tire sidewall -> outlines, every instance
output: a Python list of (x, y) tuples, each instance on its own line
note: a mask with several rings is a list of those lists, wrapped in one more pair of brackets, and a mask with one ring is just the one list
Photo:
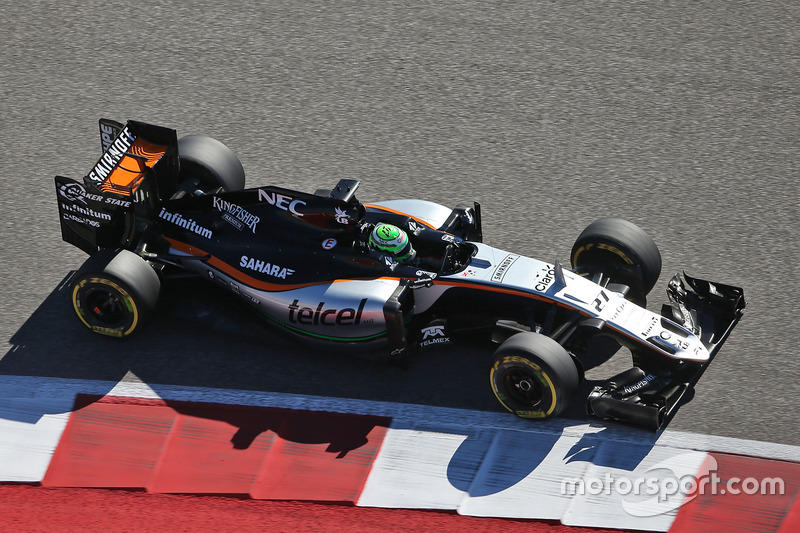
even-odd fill
[[(155, 309), (158, 301), (161, 285), (158, 275), (146, 261), (135, 253), (125, 250), (101, 249), (88, 259), (76, 274), (70, 286), (70, 295), (71, 303), (78, 319), (93, 332), (106, 336), (119, 338), (128, 336), (136, 332), (149, 320)], [(121, 304), (122, 317), (112, 323), (107, 323), (92, 313), (90, 298), (98, 290), (118, 300)]]
[[(554, 417), (561, 413), (571, 401), (580, 381), (580, 372), (568, 352), (554, 340), (538, 333), (528, 332), (515, 335), (506, 340), (495, 352), (495, 359), (490, 372), (490, 383), (496, 398), (508, 410), (520, 417), (525, 418), (545, 419)], [(532, 405), (524, 405), (516, 401), (506, 388), (506, 376), (513, 371), (523, 372), (535, 379), (541, 388), (541, 399)]]
[[(627, 276), (614, 280), (631, 286), (634, 298), (646, 296), (656, 284), (661, 273), (662, 262), (660, 253), (653, 239), (643, 230), (634, 224), (623, 219), (613, 218), (605, 218), (597, 220), (585, 228), (574, 243), (570, 256), (573, 268), (592, 268), (595, 263), (611, 263), (615, 261), (625, 267), (638, 268), (640, 273), (634, 280)], [(606, 256), (610, 261), (598, 260), (596, 258)]]
[[(508, 355), (497, 359), (491, 369), (490, 377), (495, 395), (504, 407), (518, 416), (524, 418), (536, 418), (543, 419), (553, 416), (556, 410), (559, 394), (547, 370), (524, 357), (515, 355)], [(515, 369), (519, 369), (530, 373), (537, 381), (542, 389), (542, 399), (536, 404), (527, 409), (523, 409), (515, 403), (507, 392), (503, 383), (507, 374)]]
[[(129, 335), (135, 331), (141, 322), (140, 306), (131, 291), (126, 289), (120, 280), (104, 274), (92, 274), (82, 276), (74, 282), (71, 295), (73, 307), (80, 321), (95, 333), (107, 336), (121, 338)], [(96, 319), (86, 307), (89, 297), (93, 291), (105, 291), (113, 294), (122, 301), (126, 312), (123, 319), (114, 324), (103, 325), (100, 321)]]

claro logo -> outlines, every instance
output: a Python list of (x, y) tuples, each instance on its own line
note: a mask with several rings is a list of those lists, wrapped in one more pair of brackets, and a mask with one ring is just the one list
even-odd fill
[(367, 299), (365, 298), (360, 301), (358, 308), (348, 308), (338, 309), (325, 307), (325, 301), (319, 302), (316, 308), (310, 307), (300, 307), (299, 300), (295, 299), (289, 306), (289, 322), (305, 325), (319, 325), (326, 326), (349, 325), (357, 325), (361, 323), (362, 315)]

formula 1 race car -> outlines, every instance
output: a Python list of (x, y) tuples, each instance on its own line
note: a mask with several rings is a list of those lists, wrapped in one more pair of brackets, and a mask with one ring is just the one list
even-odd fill
[(653, 240), (636, 225), (616, 217), (597, 220), (582, 231), (571, 249), (571, 269), (557, 261), (547, 263), (482, 244), (481, 209), (477, 203), (449, 208), (424, 200), (395, 200), (367, 204), (355, 199), (359, 181), (341, 179), (334, 188), (307, 193), (275, 187), (244, 188), (244, 168), (231, 150), (210, 137), (194, 135), (177, 138), (175, 130), (133, 121), (124, 124), (101, 119), (102, 156), (82, 182), (64, 177), (55, 177), (63, 239), (91, 255), (71, 280), (70, 299), (80, 321), (95, 333), (122, 338), (140, 330), (157, 305), (162, 282), (173, 276), (198, 276), (223, 287), (254, 308), (267, 322), (298, 338), (327, 347), (368, 348), (393, 362), (430, 347), (479, 339), (497, 343), (489, 378), (494, 394), (505, 408), (521, 417), (545, 419), (558, 415), (571, 400), (583, 378), (582, 359), (592, 338), (604, 336), (631, 350), (634, 367), (593, 388), (586, 401), (588, 413), (656, 429), (661, 427), (695, 383), (741, 315), (746, 303), (741, 288), (676, 274), (668, 284), (668, 301), (658, 315), (641, 305), (661, 274), (661, 256)]

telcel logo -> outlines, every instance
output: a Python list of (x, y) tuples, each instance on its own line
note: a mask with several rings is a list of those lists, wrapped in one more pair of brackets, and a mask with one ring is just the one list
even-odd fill
[(357, 325), (361, 323), (362, 313), (368, 299), (365, 298), (361, 300), (357, 309), (351, 308), (344, 308), (339, 310), (334, 308), (325, 309), (325, 301), (319, 302), (316, 308), (299, 306), (299, 300), (295, 299), (289, 306), (289, 321), (293, 323), (297, 323), (305, 325), (321, 325), (325, 326), (346, 325)]

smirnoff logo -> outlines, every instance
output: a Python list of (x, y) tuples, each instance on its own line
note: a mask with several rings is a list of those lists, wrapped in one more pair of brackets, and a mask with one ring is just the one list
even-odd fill
[(496, 269), (491, 278), (492, 281), (498, 283), (502, 282), (508, 270), (520, 256), (509, 253), (501, 262)]
[(126, 126), (104, 153), (102, 157), (88, 175), (88, 177), (91, 181), (99, 183), (104, 181), (123, 157), (137, 137)]

